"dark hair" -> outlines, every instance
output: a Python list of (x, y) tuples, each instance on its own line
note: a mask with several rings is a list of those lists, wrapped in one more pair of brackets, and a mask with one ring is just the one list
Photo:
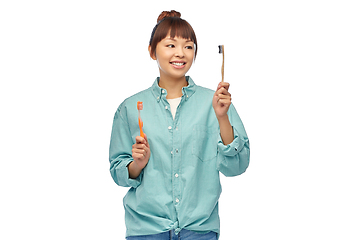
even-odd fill
[(173, 10), (171, 12), (167, 11), (163, 11), (159, 16), (157, 20), (158, 21), (152, 32), (149, 44), (151, 48), (151, 55), (155, 55), (156, 49), (157, 44), (168, 35), (170, 31), (170, 38), (179, 37), (193, 41), (195, 45), (195, 58), (198, 50), (196, 35), (194, 31), (190, 24), (185, 20), (181, 19), (181, 14)]

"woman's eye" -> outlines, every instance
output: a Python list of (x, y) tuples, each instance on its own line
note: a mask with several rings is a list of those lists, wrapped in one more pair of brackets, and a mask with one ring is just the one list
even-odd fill
[(186, 49), (193, 49), (193, 47), (191, 46), (186, 46)]
[(176, 47), (172, 44), (168, 44), (170, 45), (167, 45), (167, 47), (172, 48)]

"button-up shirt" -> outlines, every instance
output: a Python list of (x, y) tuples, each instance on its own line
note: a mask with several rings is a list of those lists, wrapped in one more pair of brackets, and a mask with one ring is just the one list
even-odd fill
[[(212, 231), (220, 233), (220, 223), (218, 211), (218, 201), (221, 191), (219, 171), (226, 176), (234, 176), (242, 174), (248, 168), (250, 151), (248, 138), (241, 120), (232, 103), (228, 111), (228, 116), (233, 129), (234, 141), (228, 145), (224, 145), (220, 135), (219, 124), (212, 106), (214, 91), (196, 85), (190, 77), (185, 77), (189, 85), (182, 88), (182, 97), (174, 118), (171, 113), (170, 106), (166, 98), (168, 92), (158, 86), (159, 77), (151, 87), (128, 98), (119, 106), (114, 116), (109, 155), (111, 175), (116, 184), (130, 188), (123, 200), (125, 210), (126, 236), (150, 235), (173, 230), (177, 233), (182, 229), (198, 232), (207, 232)], [(143, 101), (143, 109), (141, 113), (144, 131), (147, 135), (151, 153), (148, 163), (137, 179), (130, 179), (127, 167), (132, 160), (132, 146), (139, 135), (137, 101)]]

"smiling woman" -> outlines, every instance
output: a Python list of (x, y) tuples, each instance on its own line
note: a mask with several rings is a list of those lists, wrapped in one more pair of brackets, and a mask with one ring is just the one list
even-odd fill
[[(152, 86), (124, 100), (115, 113), (110, 145), (110, 172), (115, 182), (120, 186), (131, 187), (124, 199), (126, 229), (127, 240), (154, 239), (178, 239), (189, 240), (198, 239), (215, 240), (219, 237), (220, 227), (218, 212), (218, 202), (221, 191), (219, 172), (229, 176), (241, 175), (247, 169), (249, 162), (249, 141), (240, 118), (231, 102), (228, 83), (220, 82), (215, 91), (196, 85), (190, 76), (186, 76), (195, 58), (197, 42), (195, 34), (190, 24), (180, 18), (180, 13), (173, 11), (161, 13), (153, 30), (148, 48), (151, 58), (157, 61), (160, 74), (154, 81)], [(135, 106), (139, 100), (144, 103), (142, 114), (144, 136), (139, 132), (138, 115)]]

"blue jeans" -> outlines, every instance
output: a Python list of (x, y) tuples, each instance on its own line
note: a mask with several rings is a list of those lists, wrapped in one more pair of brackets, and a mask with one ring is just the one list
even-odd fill
[(174, 231), (174, 230), (158, 234), (153, 235), (137, 236), (132, 236), (125, 238), (128, 240), (217, 240), (217, 235), (215, 232), (211, 232), (204, 234), (197, 233), (189, 230), (182, 229), (178, 234), (177, 236)]

